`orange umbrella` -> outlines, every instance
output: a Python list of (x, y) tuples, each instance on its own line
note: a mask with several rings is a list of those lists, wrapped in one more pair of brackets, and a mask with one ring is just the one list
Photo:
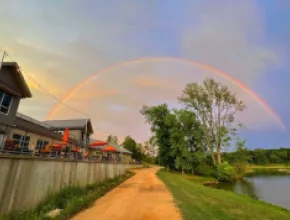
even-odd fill
[(108, 142), (102, 141), (97, 141), (95, 142), (90, 144), (91, 147), (96, 146), (104, 146), (108, 144)]
[(109, 145), (107, 146), (102, 150), (105, 152), (117, 152), (117, 149), (114, 147)]
[(66, 128), (63, 136), (62, 139), (61, 145), (62, 145), (66, 146), (68, 142), (69, 136), (69, 130), (70, 129)]

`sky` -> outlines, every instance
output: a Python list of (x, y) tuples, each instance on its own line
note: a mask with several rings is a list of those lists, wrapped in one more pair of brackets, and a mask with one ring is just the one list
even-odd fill
[[(121, 65), (98, 75), (74, 92), (64, 103), (72, 108), (62, 105), (50, 119), (64, 119), (90, 117), (94, 125), (94, 138), (103, 139), (109, 134), (116, 135), (122, 140), (125, 136), (130, 135), (141, 143), (151, 136), (149, 126), (140, 112), (142, 105), (154, 105), (166, 102), (171, 108), (180, 108), (177, 98), (188, 83), (199, 82), (210, 77), (227, 86), (242, 100), (246, 103), (247, 109), (237, 117), (246, 126), (238, 134), (247, 140), (247, 146), (251, 148), (265, 148), (290, 147), (290, 104), (288, 100), (290, 76), (289, 72), (290, 38), (290, 2), (286, 0), (245, 0), (241, 1), (225, 0), (166, 0), (94, 0), (60, 0), (22, 0), (8, 1), (0, 0), (0, 24), (1, 28), (0, 43), (0, 54), (5, 50), (10, 55), (5, 60), (18, 62), (33, 94), (33, 98), (21, 101), (19, 112), (44, 121), (57, 103), (46, 91), (61, 99), (82, 81), (104, 69), (127, 61), (126, 65)], [(213, 72), (192, 64), (164, 58), (175, 58), (202, 63), (226, 73), (248, 87), (268, 104), (284, 124), (284, 129), (269, 111), (244, 90), (231, 81)], [(140, 62), (130, 63), (129, 60), (148, 58)]]

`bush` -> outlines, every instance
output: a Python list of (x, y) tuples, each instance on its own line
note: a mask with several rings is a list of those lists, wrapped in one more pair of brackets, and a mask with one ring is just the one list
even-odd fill
[(247, 163), (235, 163), (233, 164), (234, 170), (234, 179), (243, 179), (244, 176), (246, 172), (247, 168)]
[(235, 178), (235, 172), (234, 167), (232, 167), (228, 162), (224, 162), (220, 164), (219, 164), (217, 168), (217, 179), (222, 182), (232, 182)]
[(198, 165), (194, 170), (194, 173), (198, 175), (209, 177), (214, 176), (215, 172), (215, 170), (211, 167), (205, 164), (200, 164), (202, 165)]

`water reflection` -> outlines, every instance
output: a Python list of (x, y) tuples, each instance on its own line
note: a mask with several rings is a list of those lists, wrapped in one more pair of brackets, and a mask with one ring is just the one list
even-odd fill
[(223, 189), (225, 190), (234, 192), (239, 194), (248, 195), (253, 198), (258, 199), (257, 193), (256, 195), (257, 190), (252, 182), (247, 179), (243, 179), (245, 180), (241, 180), (234, 183), (222, 183), (214, 185), (211, 186), (211, 187), (219, 189)]
[(212, 187), (226, 190), (241, 194), (247, 195), (253, 198), (263, 200), (268, 202), (274, 204), (290, 209), (290, 175), (280, 174), (267, 174), (257, 174), (246, 177), (244, 180), (233, 183), (224, 183), (218, 184)]

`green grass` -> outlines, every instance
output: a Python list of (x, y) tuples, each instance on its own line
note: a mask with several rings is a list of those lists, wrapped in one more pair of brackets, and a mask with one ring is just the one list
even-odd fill
[(269, 169), (274, 168), (283, 168), (281, 169), (286, 168), (290, 168), (290, 164), (271, 164), (259, 165), (253, 164), (248, 167), (252, 168), (256, 169), (254, 168), (260, 168), (258, 169), (262, 168), (265, 169), (271, 168)]
[(249, 165), (246, 172), (246, 175), (254, 173), (257, 174), (264, 174), (262, 173), (269, 174), (277, 174), (281, 173), (289, 174), (290, 172), (290, 164), (267, 164), (263, 165)]
[(162, 169), (158, 174), (159, 178), (164, 182), (172, 193), (176, 203), (180, 210), (185, 220), (189, 219), (200, 220), (247, 220), (251, 219), (256, 220), (290, 220), (290, 212), (285, 209), (260, 201), (252, 199), (249, 197), (218, 189), (214, 189), (209, 187), (203, 186), (202, 182), (210, 181), (210, 178), (206, 178), (194, 176), (183, 176), (179, 174), (166, 172)]
[(63, 209), (63, 212), (54, 219), (61, 220), (68, 219), (77, 213), (92, 206), (95, 200), (99, 198), (112, 189), (133, 175), (135, 174), (128, 171), (125, 175), (104, 181), (99, 183), (87, 185), (86, 187), (67, 187), (63, 189), (57, 193), (52, 195), (48, 197), (42, 202), (33, 210), (18, 212), (14, 212), (9, 214), (5, 216), (0, 217), (1, 220), (44, 220), (50, 218), (44, 217), (46, 213), (57, 208)]

